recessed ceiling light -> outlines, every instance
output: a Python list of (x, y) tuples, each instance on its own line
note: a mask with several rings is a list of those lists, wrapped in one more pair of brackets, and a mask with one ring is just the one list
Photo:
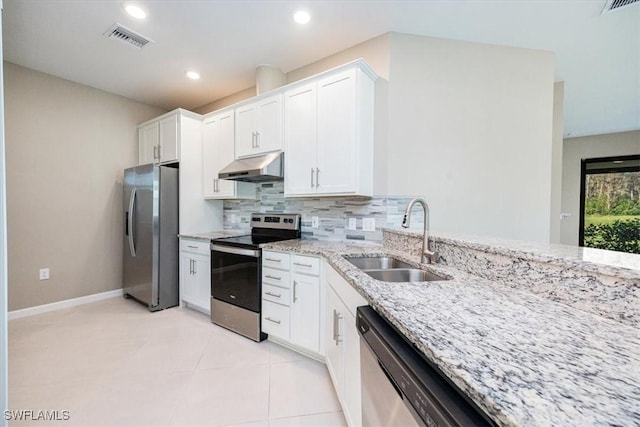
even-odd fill
[(125, 8), (126, 12), (133, 17), (139, 19), (145, 19), (146, 17), (146, 13), (144, 10), (137, 6), (132, 4), (129, 4), (125, 6)]
[(311, 18), (309, 13), (305, 11), (301, 10), (296, 12), (295, 13), (293, 17), (295, 22), (299, 24), (305, 24), (309, 23)]
[(186, 75), (189, 79), (196, 80), (200, 79), (200, 75), (198, 72), (191, 70), (186, 72)]

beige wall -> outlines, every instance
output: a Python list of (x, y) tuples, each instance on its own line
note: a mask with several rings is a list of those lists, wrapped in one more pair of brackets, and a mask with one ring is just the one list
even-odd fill
[(286, 79), (287, 83), (292, 83), (346, 63), (357, 59), (362, 58), (368, 63), (381, 78), (388, 80), (390, 67), (390, 51), (391, 33), (387, 33), (344, 50), (315, 62), (286, 73)]
[(249, 98), (256, 96), (256, 85), (223, 98), (213, 101), (195, 109), (193, 111), (200, 114), (206, 114), (210, 112), (218, 110), (230, 105), (234, 104)]
[(431, 229), (537, 241), (548, 241), (550, 232), (551, 162), (554, 75), (554, 55), (547, 52), (398, 34), (393, 34), (391, 44), (391, 65), (389, 81), (389, 109), (387, 193), (398, 196), (423, 196), (431, 206)]
[[(556, 130), (561, 129), (562, 110), (554, 112), (554, 55), (548, 52), (463, 42), (393, 33), (388, 33), (287, 73), (287, 82), (291, 83), (358, 58), (364, 58), (380, 77), (376, 84), (374, 179), (374, 193), (378, 195), (424, 196), (432, 207), (431, 225), (435, 230), (464, 232), (527, 240), (548, 241), (558, 234), (558, 224), (552, 225), (552, 218), (559, 215), (559, 140)], [(254, 95), (255, 89), (251, 88), (220, 103), (207, 104), (218, 108)], [(558, 97), (556, 105), (563, 103)]]
[[(389, 69), (389, 54), (390, 32), (359, 44), (317, 61), (286, 73), (286, 82), (291, 83), (327, 70), (363, 57), (381, 78), (388, 79)], [(225, 107), (252, 97), (256, 96), (256, 86), (252, 86), (244, 90), (206, 104), (192, 111), (203, 114), (221, 109)]]
[[(9, 278), (9, 311), (121, 288), (122, 262), (122, 170), (137, 163), (137, 124), (161, 114), (163, 110), (5, 62), (4, 86), (5, 92)], [(39, 268), (50, 267), (51, 279), (38, 281)]]
[(583, 159), (640, 154), (640, 131), (631, 131), (618, 133), (571, 138), (564, 139), (563, 148), (562, 198), (562, 212), (570, 215), (561, 221), (561, 244), (578, 245), (579, 236), (581, 161)]

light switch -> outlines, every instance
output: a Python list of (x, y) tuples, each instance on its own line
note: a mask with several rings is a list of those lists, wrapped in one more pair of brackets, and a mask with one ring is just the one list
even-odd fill
[(348, 229), (351, 230), (356, 230), (357, 225), (357, 221), (356, 218), (349, 218), (348, 221)]
[(317, 216), (313, 216), (312, 219), (312, 228), (319, 228), (319, 218)]

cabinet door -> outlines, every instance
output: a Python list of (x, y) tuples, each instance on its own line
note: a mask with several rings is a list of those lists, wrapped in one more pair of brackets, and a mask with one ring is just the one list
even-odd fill
[(219, 137), (219, 117), (215, 116), (206, 119), (203, 124), (203, 198), (213, 198), (215, 195), (218, 171), (218, 151), (216, 144)]
[(356, 77), (354, 69), (318, 81), (318, 125), (317, 132), (318, 136), (316, 189), (317, 193), (330, 194), (351, 193), (357, 191), (358, 164), (357, 160), (356, 97)]
[(343, 336), (342, 326), (343, 322), (341, 321), (346, 311), (340, 299), (332, 288), (328, 285), (327, 300), (326, 331), (326, 362), (339, 400), (342, 401), (344, 394), (344, 369), (343, 346), (341, 340)]
[(193, 256), (188, 253), (180, 252), (180, 299), (187, 303), (194, 303), (198, 301), (197, 282), (194, 273), (194, 263)]
[(249, 156), (253, 154), (255, 149), (255, 142), (256, 138), (255, 134), (258, 130), (259, 118), (258, 116), (259, 112), (256, 104), (250, 104), (236, 109), (235, 114), (235, 156), (238, 157)]
[(315, 193), (315, 179), (317, 132), (317, 85), (313, 83), (285, 92), (285, 195), (303, 195)]
[(157, 148), (159, 141), (158, 123), (154, 122), (138, 129), (139, 136), (139, 158), (138, 165), (153, 163), (157, 161)]
[(282, 99), (280, 94), (275, 96), (270, 97), (258, 102), (260, 122), (255, 144), (256, 146), (254, 153), (262, 153), (280, 150), (282, 149)]
[(159, 121), (159, 126), (160, 162), (166, 162), (177, 161), (179, 150), (178, 145), (179, 141), (178, 136), (178, 118), (177, 114), (165, 118)]
[(309, 276), (292, 272), (291, 276), (292, 280), (291, 299), (291, 341), (298, 346), (305, 348), (317, 353), (320, 349), (320, 281), (319, 277)]
[(218, 179), (217, 175), (219, 171), (233, 161), (235, 157), (234, 152), (234, 142), (235, 126), (234, 113), (230, 111), (219, 116), (219, 129), (218, 138), (216, 142), (217, 162), (218, 167), (216, 172), (217, 186), (216, 196), (220, 198), (232, 198), (236, 196), (236, 192), (237, 182), (223, 179)]
[(210, 312), (210, 300), (211, 296), (210, 281), (210, 259), (208, 256), (198, 255), (192, 255), (194, 276), (193, 276), (195, 292), (193, 304), (205, 312)]

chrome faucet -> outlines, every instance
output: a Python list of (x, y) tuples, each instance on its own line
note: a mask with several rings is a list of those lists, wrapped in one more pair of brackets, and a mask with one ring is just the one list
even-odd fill
[(422, 263), (438, 263), (438, 253), (435, 251), (430, 251), (428, 246), (429, 236), (429, 208), (426, 202), (423, 198), (414, 198), (409, 203), (405, 211), (402, 226), (404, 228), (408, 228), (410, 225), (410, 217), (413, 206), (417, 203), (423, 207), (424, 211), (424, 217), (423, 240), (421, 259)]

